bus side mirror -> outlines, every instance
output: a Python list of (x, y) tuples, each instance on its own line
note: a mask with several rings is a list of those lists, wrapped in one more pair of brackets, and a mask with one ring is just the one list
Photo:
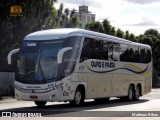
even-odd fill
[(58, 64), (61, 64), (62, 62), (63, 55), (66, 51), (71, 50), (72, 50), (72, 47), (67, 47), (62, 49), (58, 52), (57, 59)]
[(11, 65), (11, 59), (13, 58), (11, 58), (13, 54), (17, 53), (18, 51), (19, 53), (19, 48), (17, 49), (15, 49), (9, 52), (8, 57), (7, 55), (8, 64)]

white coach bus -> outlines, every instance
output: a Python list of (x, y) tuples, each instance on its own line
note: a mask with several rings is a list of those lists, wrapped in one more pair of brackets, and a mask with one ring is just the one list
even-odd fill
[(130, 101), (139, 99), (139, 97), (150, 92), (152, 87), (152, 68), (151, 47), (147, 45), (137, 43), (116, 37), (100, 33), (86, 30), (78, 29), (54, 29), (35, 32), (26, 36), (23, 41), (20, 49), (16, 49), (11, 51), (8, 55), (8, 61), (11, 65), (11, 57), (13, 53), (19, 52), (19, 57), (15, 81), (15, 96), (17, 100), (21, 100), (34, 101), (37, 106), (43, 106), (49, 101), (68, 101), (73, 104), (77, 105), (81, 105), (85, 99), (93, 99), (99, 101), (103, 100), (107, 100), (111, 97), (125, 98)]

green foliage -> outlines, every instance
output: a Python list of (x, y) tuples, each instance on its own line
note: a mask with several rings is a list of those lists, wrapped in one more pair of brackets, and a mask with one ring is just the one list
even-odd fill
[(149, 35), (158, 36), (159, 34), (159, 32), (155, 29), (149, 29), (145, 31), (144, 34), (145, 35)]
[(111, 32), (111, 27), (110, 22), (106, 19), (104, 19), (102, 23), (106, 34), (110, 34)]
[(111, 26), (111, 28), (110, 35), (111, 35), (115, 36), (116, 32), (115, 27)]
[(122, 38), (124, 38), (124, 32), (120, 29), (118, 27), (117, 33), (116, 31), (116, 36)]
[(61, 3), (59, 8), (58, 11), (58, 15), (56, 21), (57, 19), (57, 24), (58, 24), (60, 28), (80, 28), (82, 25), (79, 18), (75, 15), (76, 10), (75, 9), (71, 10), (71, 13), (70, 11), (67, 7), (64, 11), (64, 7), (62, 6), (65, 6)]
[(129, 35), (130, 37), (129, 31), (126, 31), (125, 33), (125, 37), (124, 38), (128, 40), (129, 40)]
[(86, 29), (97, 32), (104, 33), (105, 33), (104, 27), (103, 27), (102, 23), (98, 22), (91, 22), (93, 23), (86, 24), (85, 29)]
[(154, 45), (153, 49), (152, 47), (153, 60), (153, 64), (156, 70), (160, 71), (160, 66), (159, 68), (160, 64), (160, 41), (157, 41)]
[(144, 36), (142, 37), (140, 42), (144, 44), (150, 45), (152, 47), (153, 46), (153, 42), (151, 38), (146, 36)]
[(129, 40), (134, 41), (132, 42), (137, 42), (137, 40), (134, 34), (131, 33), (129, 36)]

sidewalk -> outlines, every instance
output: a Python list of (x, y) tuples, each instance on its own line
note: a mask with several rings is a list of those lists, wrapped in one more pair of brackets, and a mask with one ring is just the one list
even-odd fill
[(13, 97), (15, 96), (1, 96), (0, 99), (0, 103), (7, 103), (13, 101), (11, 102), (16, 102), (17, 100)]

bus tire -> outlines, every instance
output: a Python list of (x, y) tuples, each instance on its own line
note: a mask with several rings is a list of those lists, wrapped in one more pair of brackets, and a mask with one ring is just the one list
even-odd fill
[(134, 97), (134, 90), (133, 86), (130, 85), (128, 92), (128, 96), (127, 97), (128, 101), (133, 101)]
[(139, 100), (140, 94), (140, 88), (141, 87), (137, 86), (135, 91), (134, 98), (135, 101)]
[(84, 103), (84, 98), (82, 90), (79, 88), (77, 88), (75, 93), (74, 100), (70, 101), (70, 103), (71, 105), (80, 106)]
[(34, 102), (37, 106), (38, 107), (44, 107), (45, 106), (47, 102), (45, 101), (34, 101)]

